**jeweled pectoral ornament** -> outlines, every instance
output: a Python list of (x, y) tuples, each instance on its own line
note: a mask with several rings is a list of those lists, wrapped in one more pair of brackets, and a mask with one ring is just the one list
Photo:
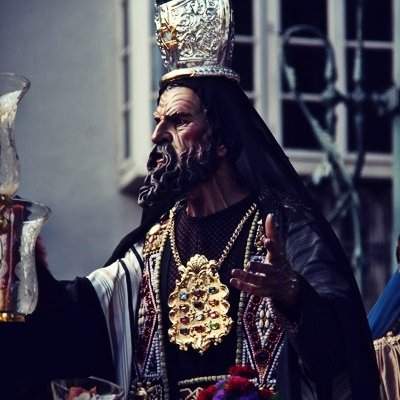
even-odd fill
[(209, 260), (203, 255), (195, 254), (188, 262), (186, 266), (182, 265), (178, 267), (181, 276), (174, 290), (169, 297), (168, 304), (171, 308), (169, 315), (172, 325), (168, 331), (171, 342), (176, 343), (181, 350), (187, 350), (191, 347), (202, 354), (213, 344), (221, 343), (223, 337), (229, 333), (233, 322), (228, 313), (230, 306), (227, 300), (229, 293), (227, 286), (221, 283), (217, 268), (217, 261)]
[(230, 306), (228, 301), (229, 291), (227, 286), (221, 283), (218, 271), (240, 233), (245, 223), (257, 208), (254, 202), (237, 226), (218, 260), (209, 260), (203, 255), (197, 254), (190, 258), (186, 266), (181, 262), (175, 240), (175, 214), (180, 205), (174, 206), (170, 212), (169, 225), (169, 232), (172, 253), (180, 275), (180, 279), (176, 281), (175, 290), (169, 295), (168, 304), (170, 308), (169, 317), (172, 324), (168, 331), (170, 341), (177, 344), (182, 351), (192, 348), (203, 354), (212, 344), (217, 345), (230, 331), (233, 321), (228, 315)]

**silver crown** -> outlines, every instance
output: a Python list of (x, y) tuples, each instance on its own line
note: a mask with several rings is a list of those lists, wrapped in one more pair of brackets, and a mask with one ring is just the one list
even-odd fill
[(229, 0), (174, 0), (156, 7), (155, 19), (156, 31), (156, 40), (161, 52), (161, 57), (168, 72), (161, 78), (162, 82), (168, 81), (187, 76), (191, 77), (206, 76), (222, 76), (239, 81), (239, 75), (230, 68), (232, 57), (234, 41), (234, 33), (233, 18)]

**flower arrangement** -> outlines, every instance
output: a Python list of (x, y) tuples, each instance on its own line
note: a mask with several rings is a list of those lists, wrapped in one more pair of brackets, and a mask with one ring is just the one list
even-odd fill
[(250, 367), (243, 365), (235, 365), (228, 370), (229, 375), (227, 378), (207, 387), (200, 392), (196, 400), (279, 400), (278, 394), (267, 388), (259, 388), (250, 380), (256, 377), (257, 373)]

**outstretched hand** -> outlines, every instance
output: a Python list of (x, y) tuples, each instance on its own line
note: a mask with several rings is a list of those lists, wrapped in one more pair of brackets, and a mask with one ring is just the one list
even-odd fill
[(283, 245), (279, 240), (274, 221), (274, 214), (268, 214), (264, 224), (265, 237), (263, 239), (263, 245), (267, 251), (264, 262), (249, 262), (247, 270), (234, 269), (232, 272), (232, 277), (230, 282), (233, 286), (250, 294), (262, 297), (268, 297), (276, 300), (289, 310), (294, 309), (298, 301), (299, 295), (299, 287), (297, 277), (293, 270), (286, 260), (283, 249)]

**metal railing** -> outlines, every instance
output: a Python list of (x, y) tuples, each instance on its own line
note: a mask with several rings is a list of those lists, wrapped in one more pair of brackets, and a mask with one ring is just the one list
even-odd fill
[[(363, 29), (363, 0), (358, 0), (356, 12), (356, 39), (355, 56), (352, 73), (352, 90), (347, 93), (342, 93), (336, 88), (337, 70), (334, 49), (329, 41), (320, 30), (312, 26), (300, 24), (290, 27), (282, 34), (282, 55), (281, 66), (290, 91), (309, 124), (315, 137), (325, 156), (325, 161), (330, 172), (331, 184), (335, 198), (335, 205), (327, 217), (331, 223), (350, 214), (352, 224), (352, 264), (356, 279), (362, 295), (365, 291), (365, 271), (369, 262), (367, 258), (365, 248), (366, 244), (361, 228), (362, 213), (360, 198), (358, 190), (366, 153), (364, 139), (364, 109), (366, 104), (372, 104), (379, 116), (400, 112), (400, 88), (393, 85), (382, 93), (368, 92), (364, 89), (364, 62)], [(288, 63), (286, 54), (292, 38), (304, 32), (320, 40), (325, 51), (324, 88), (320, 93), (325, 114), (323, 123), (313, 114), (297, 87), (296, 70)], [(355, 134), (356, 159), (354, 171), (350, 173), (345, 167), (342, 156), (335, 145), (336, 117), (336, 108), (340, 103), (354, 110), (352, 122)], [(320, 183), (317, 179), (313, 181), (316, 185)]]

